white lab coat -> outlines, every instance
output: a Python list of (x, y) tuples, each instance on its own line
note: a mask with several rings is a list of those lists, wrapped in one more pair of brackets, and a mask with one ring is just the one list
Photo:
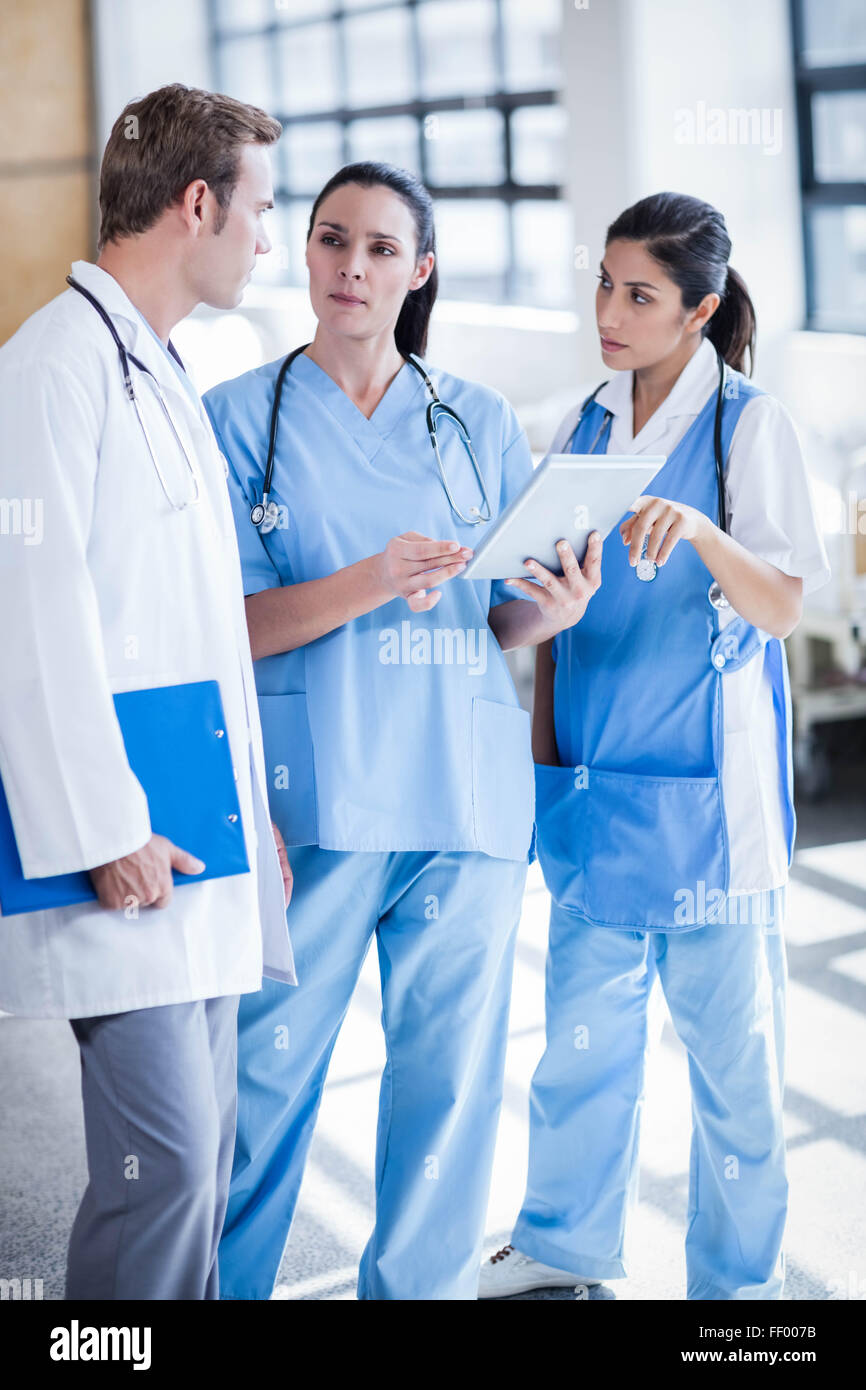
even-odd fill
[[(0, 540), (0, 765), (24, 873), (32, 878), (91, 868), (130, 853), (147, 842), (151, 831), (145, 794), (127, 762), (112, 697), (118, 691), (213, 679), (219, 681), (251, 873), (176, 886), (170, 906), (142, 908), (137, 919), (92, 903), (13, 916), (0, 922), (0, 1010), (38, 1018), (89, 1016), (258, 990), (263, 974), (295, 984), (279, 864), (268, 817), (262, 744), (234, 526), (225, 481), (226, 467), (203, 409), (179, 378), (170, 360), (113, 276), (87, 262), (76, 262), (74, 276), (103, 302), (125, 344), (156, 376), (199, 474), (200, 501), (175, 511), (163, 492), (132, 405), (125, 395), (116, 347), (96, 310), (71, 288), (33, 315), (0, 351), (0, 493), (12, 501)], [(142, 409), (172, 496), (179, 501), (191, 491), (187, 465), (142, 374), (132, 367)]]

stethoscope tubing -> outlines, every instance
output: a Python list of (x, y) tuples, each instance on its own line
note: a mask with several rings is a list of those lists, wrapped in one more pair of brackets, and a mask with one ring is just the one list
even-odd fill
[[(724, 533), (728, 532), (723, 451), (722, 446), (722, 417), (726, 376), (726, 366), (723, 356), (716, 347), (719, 373), (713, 432), (713, 447), (717, 486), (718, 512), (718, 526)], [(643, 581), (655, 579), (658, 566), (641, 555), (636, 568), (636, 577)], [(717, 581), (713, 581), (708, 592), (709, 603), (718, 610), (729, 608), (730, 604), (724, 595)], [(607, 382), (602, 382), (583, 402), (577, 422), (572, 432), (572, 439), (578, 429), (587, 409)], [(601, 437), (613, 418), (613, 412), (606, 409), (600, 426), (588, 451), (592, 455)]]
[[(728, 532), (725, 492), (724, 463), (722, 451), (722, 417), (726, 376), (726, 365), (720, 351), (716, 348), (719, 373), (714, 423), (713, 445), (717, 482), (718, 506), (718, 526), (724, 533)], [(605, 380), (584, 401), (577, 421), (572, 432), (572, 437), (579, 427), (587, 408), (593, 403), (600, 390), (607, 384)], [(594, 452), (599, 440), (613, 417), (613, 412), (606, 409), (601, 424), (588, 451), (589, 455)]]
[[(422, 378), (432, 398), (427, 406), (426, 421), (428, 434), (434, 454), (441, 482), (452, 510), (466, 524), (475, 525), (492, 520), (492, 509), (484, 480), (466, 424), (456, 410), (442, 402), (421, 360), (414, 354), (409, 354), (404, 358)], [(437, 413), (453, 422), (468, 453), (482, 498), (483, 509), (472, 509), (477, 514), (466, 517), (457, 505), (448, 483), (439, 446), (436, 424)], [(286, 376), (295, 358), (309, 347), (308, 342), (293, 350), (284, 360), (279, 369), (275, 383), (269, 426), (268, 445), (261, 500), (251, 508), (250, 518), (254, 526), (261, 527), (268, 513), (274, 466), (282, 394)]]
[[(153, 464), (165, 496), (174, 510), (182, 510), (198, 501), (200, 494), (198, 476), (171, 413), (160, 385), (155, 375), (138, 357), (125, 347), (109, 314), (100, 300), (71, 275), (67, 275), (66, 283), (85, 298), (97, 312), (109, 331), (117, 351), (122, 373), (125, 393), (133, 406)], [(131, 362), (150, 382), (174, 438), (177, 443), (192, 478), (194, 490), (192, 496), (181, 503), (176, 502), (172, 497), (162, 470), (158, 461), (133, 383), (130, 368)], [(169, 342), (168, 349), (183, 370), (183, 364), (174, 346)]]

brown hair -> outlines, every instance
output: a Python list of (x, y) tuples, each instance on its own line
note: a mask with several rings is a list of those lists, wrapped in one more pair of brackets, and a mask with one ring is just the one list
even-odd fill
[(681, 291), (683, 307), (688, 310), (696, 308), (708, 293), (719, 293), (720, 304), (702, 330), (730, 366), (745, 374), (748, 353), (748, 376), (752, 374), (755, 359), (756, 319), (754, 307), (743, 278), (727, 263), (732, 243), (722, 214), (711, 205), (692, 196), (663, 191), (643, 199), (622, 212), (607, 229), (606, 244), (618, 239), (643, 242), (647, 251), (663, 268)]
[[(343, 167), (329, 179), (315, 200), (310, 216), (307, 237), (309, 243), (320, 206), (331, 193), (346, 184), (354, 183), (366, 188), (381, 186), (388, 188), (402, 199), (412, 213), (416, 231), (416, 256), (419, 260), (435, 249), (434, 207), (428, 190), (412, 173), (389, 164), (377, 162), (360, 162)], [(422, 286), (406, 295), (395, 326), (395, 341), (398, 350), (404, 357), (411, 353), (421, 356), (426, 352), (429, 320), (438, 292), (438, 268), (435, 262), (431, 274)]]
[(213, 193), (221, 211), (216, 229), (221, 230), (237, 180), (240, 146), (251, 143), (272, 145), (281, 135), (281, 125), (262, 110), (227, 96), (173, 83), (128, 104), (113, 125), (102, 159), (99, 192), (100, 215), (99, 250), (108, 242), (151, 229), (165, 210), (179, 201), (190, 182), (202, 178)]

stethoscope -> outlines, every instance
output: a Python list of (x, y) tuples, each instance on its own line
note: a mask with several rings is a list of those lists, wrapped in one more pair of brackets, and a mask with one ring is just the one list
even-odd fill
[[(492, 510), (481, 470), (474, 451), (469, 431), (463, 420), (453, 408), (442, 402), (421, 360), (412, 353), (404, 358), (422, 378), (431, 397), (426, 410), (427, 431), (435, 457), (441, 481), (451, 509), (460, 520), (469, 525), (476, 525), (492, 520)], [(468, 516), (458, 507), (448, 482), (440, 452), (437, 434), (437, 419), (448, 419), (453, 425), (471, 461), (482, 499), (482, 507), (472, 506)], [(268, 448), (261, 500), (252, 506), (250, 512), (251, 523), (263, 533), (271, 531), (277, 524), (279, 517), (279, 506), (270, 499), (282, 393), (286, 375), (296, 357), (310, 347), (309, 342), (292, 351), (282, 362), (277, 375), (270, 418)]]
[[(199, 486), (197, 474), (170, 411), (159, 383), (154, 375), (144, 363), (124, 346), (110, 316), (98, 298), (77, 281), (71, 274), (65, 280), (71, 288), (79, 293), (90, 303), (100, 316), (111, 334), (118, 352), (126, 395), (133, 405), (155, 469), (164, 493), (172, 508), (179, 511), (199, 500)], [(154, 450), (150, 435), (142, 415), (130, 372), (131, 362), (150, 382), (174, 437), (182, 453), (193, 482), (193, 494), (182, 502), (176, 502), (171, 495)], [(184, 371), (183, 362), (170, 340), (168, 350)]]
[[(728, 533), (724, 481), (724, 463), (722, 451), (722, 415), (726, 377), (726, 363), (716, 347), (719, 370), (719, 379), (715, 411), (713, 445), (717, 484), (718, 508), (718, 525), (723, 532)], [(648, 538), (644, 538), (643, 552), (635, 567), (636, 578), (643, 582), (650, 582), (656, 578), (658, 571), (658, 564), (646, 557)], [(712, 606), (719, 610), (729, 609), (730, 604), (715, 579), (708, 589), (708, 599)], [(613, 420), (613, 411), (605, 410), (601, 424), (588, 451), (589, 455), (593, 453), (600, 439)], [(587, 408), (593, 403), (598, 393), (608, 382), (602, 382), (584, 402), (572, 436), (579, 426)]]

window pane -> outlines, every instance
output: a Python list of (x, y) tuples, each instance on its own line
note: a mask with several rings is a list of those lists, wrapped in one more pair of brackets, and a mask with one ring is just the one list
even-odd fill
[(558, 89), (562, 80), (560, 60), (561, 40), (561, 0), (503, 0), (503, 15), (505, 46), (505, 89), (511, 91)]
[(426, 97), (463, 96), (490, 92), (497, 88), (494, 52), (495, 9), (493, 0), (426, 0), (417, 7), (422, 63), (421, 93)]
[(567, 120), (565, 110), (560, 106), (519, 107), (512, 115), (512, 170), (515, 181), (524, 184), (560, 184), (564, 176), (564, 146)]
[(432, 113), (425, 119), (424, 128), (429, 180), (434, 185), (445, 186), (483, 185), (500, 182), (505, 178), (504, 159), (504, 122), (500, 112), (491, 108), (465, 111)]
[(265, 226), (272, 244), (272, 252), (258, 259), (252, 283), (306, 286), (308, 282), (308, 274), (305, 261), (307, 227), (313, 199), (282, 203), (266, 214)]
[(402, 9), (347, 18), (345, 24), (348, 83), (347, 104), (353, 107), (378, 106), (409, 101), (416, 95), (411, 43), (410, 18), (408, 10)]
[(818, 93), (813, 96), (812, 108), (815, 176), (821, 182), (866, 181), (866, 91), (834, 93)]
[(289, 243), (287, 208), (285, 204), (280, 203), (264, 214), (264, 226), (272, 246), (271, 252), (257, 259), (252, 283), (261, 285), (272, 284), (284, 284), (288, 282), (291, 259), (291, 250)]
[(260, 36), (230, 40), (220, 47), (220, 87), (226, 94), (269, 110), (273, 109), (274, 100), (272, 64), (268, 40)]
[(308, 285), (309, 275), (306, 264), (306, 235), (313, 203), (294, 202), (289, 205), (286, 221), (286, 231), (288, 255), (288, 279), (291, 284), (304, 286)]
[(866, 7), (861, 0), (835, 0), (829, 5), (826, 0), (803, 0), (803, 61), (811, 66), (828, 66), (861, 62), (866, 61)]
[(436, 234), (442, 298), (478, 299), (503, 303), (505, 297), (508, 250), (507, 209), (503, 203), (491, 200), (441, 200), (436, 203)]
[(273, 15), (278, 21), (288, 24), (315, 16), (332, 14), (334, 9), (333, 0), (271, 0), (271, 10)]
[(336, 32), (333, 24), (312, 24), (283, 31), (277, 39), (280, 75), (282, 84), (280, 110), (286, 113), (306, 113), (335, 109), (343, 103), (338, 92), (336, 46)]
[(814, 271), (815, 317), (817, 327), (866, 332), (866, 206), (816, 208), (810, 215), (810, 225)]
[(413, 118), (406, 116), (357, 120), (348, 125), (350, 161), (372, 160), (386, 162), (409, 170), (417, 175), (419, 171), (418, 138), (418, 124)]
[(517, 202), (513, 208), (516, 269), (515, 302), (542, 307), (561, 307), (572, 304), (573, 296), (573, 231), (569, 205), (560, 201), (528, 201)]
[(226, 32), (247, 29), (256, 29), (271, 22), (275, 14), (271, 0), (217, 0), (216, 9), (216, 24), (219, 29)]
[(342, 166), (342, 128), (337, 122), (313, 122), (287, 126), (280, 144), (286, 187), (290, 193), (315, 196), (330, 176)]

